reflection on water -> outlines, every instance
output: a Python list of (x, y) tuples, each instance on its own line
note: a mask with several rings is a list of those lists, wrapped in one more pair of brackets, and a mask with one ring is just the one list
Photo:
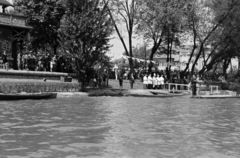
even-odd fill
[(110, 97), (94, 98), (82, 97), (84, 98), (60, 98), (55, 100), (37, 101), (26, 100), (28, 101), (0, 102), (0, 158), (76, 158), (80, 157), (103, 158), (159, 158), (240, 158), (240, 100), (235, 99), (229, 100), (201, 100), (186, 98), (165, 98), (161, 99), (153, 98), (114, 98)]

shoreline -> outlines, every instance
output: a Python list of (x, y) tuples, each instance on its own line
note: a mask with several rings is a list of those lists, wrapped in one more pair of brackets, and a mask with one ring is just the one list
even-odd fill
[(166, 90), (162, 90), (136, 89), (122, 89), (124, 90), (108, 88), (104, 88), (102, 89), (92, 89), (86, 92), (56, 92), (58, 95), (58, 97), (76, 97), (80, 96), (95, 97), (100, 97), (104, 96), (109, 97), (149, 97), (158, 98), (175, 97), (179, 97), (188, 95), (188, 93), (184, 92), (181, 94), (174, 93), (176, 94), (170, 93)]

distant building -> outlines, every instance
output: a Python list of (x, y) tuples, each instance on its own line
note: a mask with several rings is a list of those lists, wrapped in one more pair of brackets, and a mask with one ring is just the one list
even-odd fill
[[(165, 54), (160, 54), (162, 55), (157, 54), (154, 56), (154, 60), (158, 63), (159, 63), (158, 68), (160, 70), (165, 70), (168, 65), (171, 65), (172, 70), (184, 70), (186, 66), (186, 65), (189, 61), (190, 56), (191, 54), (192, 46), (188, 45), (185, 45), (185, 46), (177, 48), (174, 48), (171, 57), (171, 62), (167, 62), (167, 55)], [(203, 57), (201, 56), (197, 62), (195, 66), (195, 67), (197, 70), (201, 70), (203, 66)], [(194, 63), (195, 57), (195, 56), (194, 55), (192, 59), (190, 62), (190, 69), (192, 66), (193, 61)], [(210, 51), (206, 52), (207, 53)]]
[[(160, 54), (162, 55), (156, 54), (154, 57), (154, 62), (155, 60), (158, 64), (159, 62), (158, 69), (161, 70), (165, 70), (168, 65), (171, 65), (171, 69), (174, 70), (183, 70), (186, 68), (186, 64), (189, 62), (190, 54), (191, 56), (192, 46), (190, 45), (186, 45), (178, 48), (175, 48), (173, 49), (172, 58), (171, 62), (167, 62), (167, 55), (165, 54)], [(201, 70), (203, 68), (204, 64), (204, 60), (203, 56), (200, 56), (195, 66), (196, 71), (197, 70)], [(238, 59), (236, 58), (234, 59), (232, 59), (231, 64), (232, 67), (236, 69), (238, 68)], [(193, 68), (192, 67), (192, 65), (195, 60), (195, 55), (193, 55), (193, 57), (191, 61), (190, 60), (189, 69)], [(205, 53), (207, 57), (210, 52), (210, 48), (205, 48)], [(194, 51), (197, 52), (197, 50)]]

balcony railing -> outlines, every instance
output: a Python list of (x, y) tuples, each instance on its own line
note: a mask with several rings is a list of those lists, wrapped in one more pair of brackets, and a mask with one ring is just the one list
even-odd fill
[(5, 25), (16, 27), (18, 27), (31, 28), (31, 27), (27, 25), (26, 18), (27, 17), (15, 15), (9, 14), (0, 13), (0, 24)]

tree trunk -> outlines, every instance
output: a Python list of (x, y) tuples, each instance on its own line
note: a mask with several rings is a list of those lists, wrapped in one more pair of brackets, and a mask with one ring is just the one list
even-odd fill
[(82, 81), (80, 83), (80, 91), (82, 92), (86, 91), (85, 87), (85, 83), (86, 82)]
[(77, 70), (81, 72), (78, 72), (78, 80), (80, 88), (80, 91), (85, 92), (83, 91), (87, 91), (86, 90), (85, 84), (86, 85), (85, 79), (84, 75), (85, 77), (85, 73), (84, 73), (80, 70)]
[(132, 58), (129, 58), (129, 62), (130, 74), (133, 74), (134, 67), (133, 66), (133, 62)]
[(225, 78), (226, 80), (227, 76), (227, 70), (231, 61), (231, 57), (230, 59), (226, 59), (224, 60), (223, 69), (223, 75)]
[[(157, 50), (157, 48), (155, 47), (153, 47), (149, 58), (151, 60), (153, 60), (154, 55)], [(148, 73), (151, 74), (152, 73), (152, 69), (153, 65), (151, 61), (148, 66)]]
[(58, 54), (57, 53), (57, 45), (54, 45), (54, 55)]

